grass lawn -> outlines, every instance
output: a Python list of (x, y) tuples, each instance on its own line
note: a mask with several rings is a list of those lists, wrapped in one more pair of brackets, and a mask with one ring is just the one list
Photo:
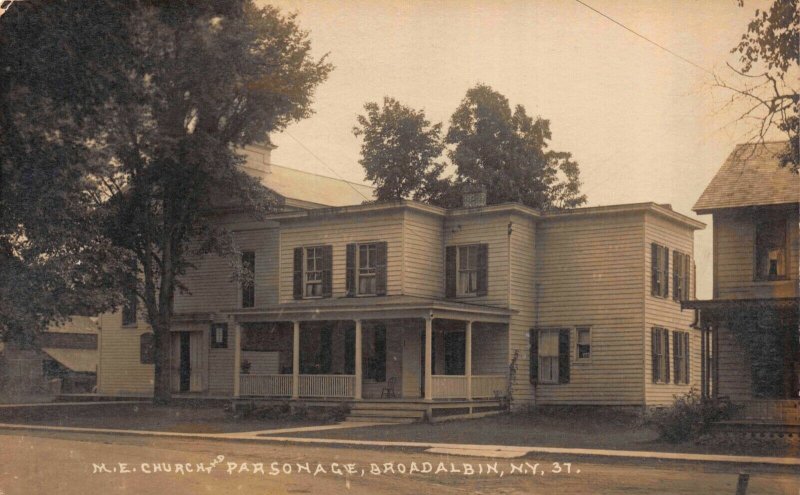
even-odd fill
[(297, 433), (285, 435), (322, 438), (342, 438), (359, 440), (408, 441), (443, 443), (492, 444), (501, 445), (655, 451), (740, 455), (797, 456), (797, 447), (781, 450), (769, 445), (732, 447), (721, 445), (699, 445), (692, 443), (675, 444), (659, 440), (657, 431), (647, 426), (635, 415), (623, 415), (618, 412), (589, 409), (572, 410), (564, 409), (526, 413), (506, 414), (477, 419), (453, 421), (433, 424), (421, 423), (352, 429)]
[(72, 406), (60, 406), (56, 408), (28, 408), (13, 415), (4, 415), (0, 422), (8, 423), (95, 428), (142, 430), (189, 433), (227, 433), (264, 430), (324, 424), (324, 421), (304, 419), (300, 420), (289, 417), (277, 419), (264, 419), (236, 418), (229, 412), (219, 407), (204, 407), (195, 405), (173, 406), (155, 406), (149, 403), (133, 404), (94, 403), (90, 405)]

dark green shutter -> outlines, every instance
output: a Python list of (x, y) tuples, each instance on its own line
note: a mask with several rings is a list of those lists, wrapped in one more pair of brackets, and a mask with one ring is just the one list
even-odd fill
[(294, 299), (303, 299), (303, 248), (299, 247), (294, 249), (293, 285), (293, 295)]
[(446, 284), (445, 282), (446, 297), (451, 298), (456, 297), (456, 292), (457, 288), (456, 284), (457, 276), (457, 246), (447, 246), (445, 256)]
[(681, 298), (680, 290), (682, 287), (680, 276), (682, 268), (681, 254), (677, 251), (673, 251), (673, 268), (672, 272), (673, 282), (673, 300), (679, 301)]
[(677, 361), (679, 353), (680, 353), (682, 344), (681, 340), (682, 338), (682, 334), (678, 332), (673, 332), (673, 365), (675, 382), (676, 384), (682, 381), (681, 374), (683, 370), (680, 367)]
[(662, 269), (663, 276), (662, 279), (664, 284), (661, 295), (665, 298), (669, 298), (669, 249), (663, 246), (663, 261), (664, 265)]
[(689, 339), (690, 334), (688, 332), (684, 334), (684, 354), (685, 358), (684, 367), (685, 367), (684, 374), (684, 383), (690, 383), (690, 357), (689, 352), (690, 348)]
[(488, 244), (480, 244), (478, 247), (477, 263), (478, 261), (477, 284), (477, 296), (486, 296), (488, 292)]
[(322, 285), (322, 296), (326, 298), (332, 297), (332, 270), (333, 258), (332, 254), (333, 250), (332, 246), (328, 245), (329, 246), (323, 246), (323, 262)]
[(534, 329), (531, 329), (529, 334), (530, 342), (529, 359), (530, 357), (529, 372), (530, 383), (534, 384), (538, 383), (538, 330)]
[(356, 244), (347, 244), (346, 249), (346, 295), (353, 298), (356, 294), (356, 269), (355, 265), (356, 253)]
[(388, 247), (387, 242), (378, 242), (376, 245), (376, 294), (380, 296), (387, 294), (387, 253)]
[(559, 370), (559, 376), (558, 383), (563, 384), (570, 383), (570, 329), (561, 329), (559, 332), (559, 345), (558, 349), (559, 355), (559, 360), (558, 364)]
[(651, 349), (652, 371), (652, 382), (657, 383), (660, 379), (660, 363), (657, 350), (660, 343), (660, 338), (661, 338), (659, 329), (655, 328), (651, 328)]

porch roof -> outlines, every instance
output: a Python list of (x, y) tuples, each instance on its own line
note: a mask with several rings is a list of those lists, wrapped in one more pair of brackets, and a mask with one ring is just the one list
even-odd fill
[(505, 308), (439, 299), (402, 295), (377, 297), (356, 297), (304, 300), (256, 308), (238, 309), (223, 312), (235, 317), (237, 321), (248, 322), (262, 321), (319, 320), (329, 320), (427, 318), (466, 320), (497, 323), (508, 323), (511, 315), (516, 314), (515, 310)]
[(715, 324), (740, 318), (742, 314), (764, 310), (795, 320), (800, 309), (800, 297), (786, 297), (784, 298), (722, 299), (702, 300), (691, 300), (681, 301), (681, 308), (698, 310), (698, 314), (695, 323), (702, 325)]

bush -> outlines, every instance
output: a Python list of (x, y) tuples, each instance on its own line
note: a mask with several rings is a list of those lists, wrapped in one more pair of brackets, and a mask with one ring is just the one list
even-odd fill
[(730, 418), (734, 409), (728, 400), (708, 399), (701, 398), (696, 389), (692, 387), (688, 393), (675, 397), (675, 402), (669, 407), (657, 410), (651, 413), (648, 422), (654, 425), (663, 439), (670, 442), (681, 442), (691, 439), (697, 439), (708, 432), (713, 423)]

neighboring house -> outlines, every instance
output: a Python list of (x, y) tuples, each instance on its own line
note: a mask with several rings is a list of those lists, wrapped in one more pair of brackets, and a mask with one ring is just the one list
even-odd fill
[(698, 310), (698, 326), (702, 329), (704, 361), (702, 390), (705, 396), (728, 397), (737, 403), (756, 399), (800, 399), (800, 350), (798, 344), (798, 295), (798, 261), (800, 257), (800, 235), (798, 231), (798, 208), (800, 204), (800, 179), (787, 168), (780, 168), (778, 155), (788, 147), (788, 142), (773, 142), (765, 144), (739, 145), (733, 151), (694, 206), (696, 213), (713, 215), (714, 238), (713, 243), (714, 269), (713, 300), (687, 301), (684, 307)]
[(9, 342), (4, 345), (0, 357), (0, 382), (5, 392), (11, 395), (24, 396), (42, 393), (77, 393), (92, 392), (95, 386), (98, 358), (98, 329), (97, 318), (80, 316), (72, 316), (68, 321), (60, 325), (52, 325), (32, 343), (24, 344)]
[[(217, 397), (265, 397), (305, 399), (376, 399), (386, 397), (415, 402), (492, 401), (506, 394), (510, 365), (516, 368), (513, 395), (515, 403), (649, 406), (666, 404), (699, 383), (700, 331), (691, 328), (694, 313), (680, 309), (680, 301), (694, 292), (693, 233), (705, 225), (653, 202), (542, 213), (518, 204), (484, 206), (479, 200), (468, 207), (448, 210), (411, 201), (361, 204), (372, 189), (283, 168), (280, 186), (270, 185), (279, 167), (267, 166), (262, 181), (285, 198), (285, 209), (258, 223), (233, 213), (225, 221), (240, 249), (242, 267), (253, 272), (253, 286), (242, 286), (231, 278), (231, 260), (210, 255), (194, 261), (197, 267), (182, 279), (190, 293), (176, 295), (172, 345), (172, 384), (175, 395)], [(106, 394), (152, 394), (152, 336), (133, 311), (103, 316), (99, 392)], [(250, 155), (248, 167), (268, 162), (268, 148)]]

